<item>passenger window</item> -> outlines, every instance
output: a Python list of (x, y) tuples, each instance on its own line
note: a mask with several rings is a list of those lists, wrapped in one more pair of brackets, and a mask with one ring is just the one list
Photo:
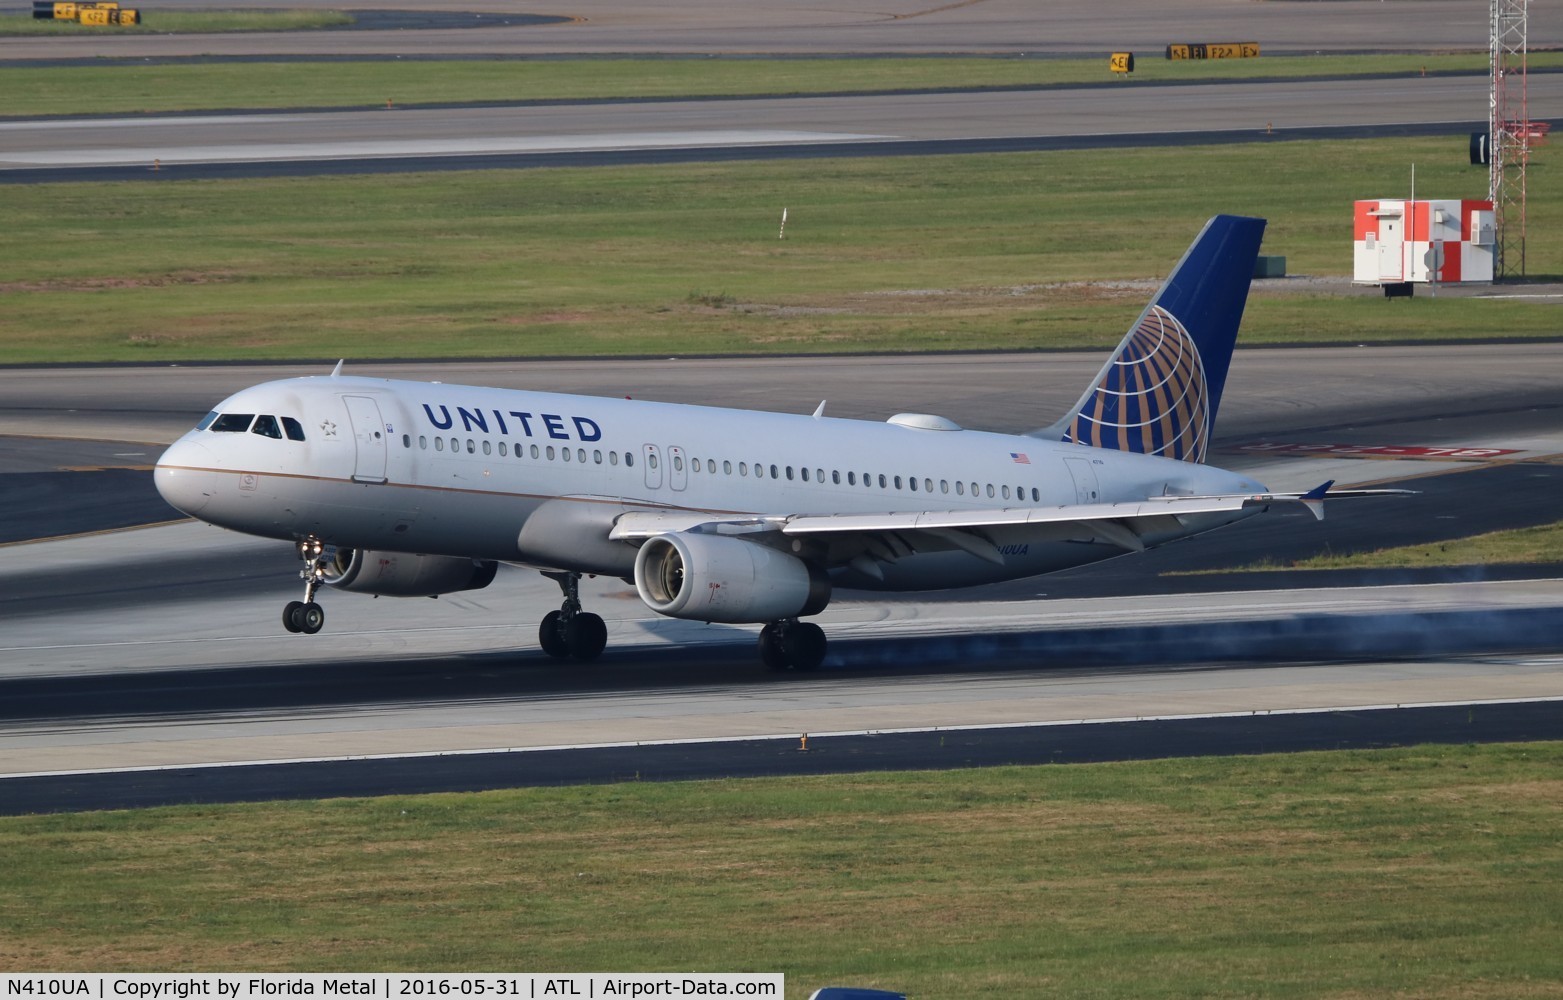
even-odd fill
[(1031, 490), (1031, 498), (1033, 502), (1039, 502), (1040, 500), (1039, 492), (1037, 488), (1033, 487)]
[(615, 466), (619, 464), (618, 452), (608, 452), (610, 465)]
[(659, 467), (659, 462), (657, 454), (654, 451), (648, 454), (647, 460), (649, 468), (656, 469)]
[(683, 471), (684, 465), (682, 456), (675, 454), (673, 460), (673, 465), (674, 471)]
[(602, 465), (603, 461), (603, 454), (601, 450), (593, 450), (594, 464)]
[(801, 475), (802, 481), (806, 482), (810, 482), (810, 474), (808, 469), (805, 467), (801, 469)]
[(435, 450), (438, 452), (443, 452), (444, 448), (444, 439), (435, 437), (434, 442)]
[(887, 487), (887, 480), (885, 474), (879, 474), (878, 479), (879, 487), (883, 489)]
[(508, 457), (508, 446), (507, 442), (501, 441), (498, 445), (498, 452), (501, 457)]
[(730, 460), (724, 460), (722, 463), (722, 467), (724, 475), (731, 475), (733, 470)]
[(216, 420), (219, 415), (216, 411), (209, 412), (197, 425), (195, 429), (199, 431), (205, 430)]
[(460, 449), (460, 443), (458, 439), (454, 437), (449, 439), (450, 445), (450, 449), (452, 453), (459, 453)]
[(305, 441), (305, 436), (304, 431), (299, 421), (291, 417), (283, 416), (281, 421), (286, 433), (287, 439), (295, 441)]
[(940, 489), (942, 494), (949, 494), (949, 484), (947, 480), (940, 480)]
[(421, 450), (427, 450), (428, 445), (426, 436), (420, 434), (419, 441), (419, 446)]
[(254, 414), (222, 414), (211, 425), (211, 430), (215, 432), (231, 432), (235, 433), (247, 431), (254, 419)]
[(1010, 488), (1007, 484), (1002, 486), (1002, 498), (1006, 500), (1010, 498)]
[(747, 463), (740, 462), (738, 467), (740, 476), (747, 477), (748, 473), (747, 467)]
[(411, 438), (409, 434), (404, 434), (403, 436), (404, 448), (409, 449), (411, 448)]
[(894, 476), (894, 485), (897, 490), (902, 489), (902, 478), (899, 476)]
[(706, 463), (708, 474), (716, 475), (717, 468), (716, 461), (712, 459), (708, 459)]
[(790, 481), (792, 481), (794, 477), (794, 471), (792, 466), (786, 466), (785, 469), (786, 478)]
[(993, 484), (987, 484), (986, 490), (986, 494), (988, 498), (992, 498), (995, 496), (995, 492)]
[(556, 452), (554, 446), (547, 446), (545, 454), (548, 461), (552, 461), (556, 458)]
[(839, 485), (841, 481), (839, 470), (832, 470), (832, 484)]
[(474, 455), (476, 451), (474, 439), (467, 439), (467, 452)]
[(487, 440), (482, 441), (482, 450), (485, 455), (492, 455), (492, 450), (491, 443)]
[(255, 419), (251, 432), (255, 434), (279, 440), (283, 437), (282, 432), (275, 417), (268, 415), (260, 415)]
[(633, 453), (626, 452), (624, 457), (626, 466), (631, 468), (634, 464), (634, 458)]
[(563, 461), (569, 463), (572, 459), (571, 450), (568, 448), (561, 448), (560, 450)]
[(770, 466), (770, 477), (773, 479), (778, 479), (778, 467), (774, 464)]
[(532, 444), (530, 447), (530, 457), (535, 460), (540, 458), (540, 450), (538, 445)]
[(584, 464), (586, 461), (586, 451), (583, 447), (577, 450), (577, 458), (580, 463)]
[(848, 470), (847, 479), (848, 485), (856, 485), (856, 472)]
[(957, 481), (955, 485), (957, 495), (965, 496), (965, 487), (963, 481)]

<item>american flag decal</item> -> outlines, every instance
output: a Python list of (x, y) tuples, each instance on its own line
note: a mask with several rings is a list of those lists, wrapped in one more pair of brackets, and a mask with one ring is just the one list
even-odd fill
[(1210, 415), (1209, 395), (1203, 365), (1192, 339), (1177, 318), (1159, 306), (1152, 304), (1070, 426), (1064, 440), (1109, 449), (1169, 457), (1192, 462), (1203, 462), (1208, 442)]
[(1010, 453), (1010, 456), (1013, 462), (1017, 464), (1028, 465), (1031, 463), (1026, 453)]

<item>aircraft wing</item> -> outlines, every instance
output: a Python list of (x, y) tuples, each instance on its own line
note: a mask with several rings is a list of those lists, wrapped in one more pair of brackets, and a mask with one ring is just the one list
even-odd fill
[(1322, 520), (1324, 500), (1411, 494), (1405, 490), (1330, 490), (1331, 481), (1304, 493), (1251, 493), (1202, 496), (1158, 496), (1128, 502), (947, 511), (894, 512), (865, 514), (808, 514), (735, 516), (729, 517), (689, 511), (629, 512), (618, 517), (609, 538), (633, 542), (684, 530), (729, 535), (773, 533), (788, 537), (875, 536), (900, 536), (889, 545), (893, 549), (910, 534), (936, 538), (944, 547), (960, 549), (994, 562), (1003, 562), (994, 544), (977, 533), (984, 529), (1033, 527), (1055, 529), (1075, 527), (1134, 552), (1147, 548), (1144, 536), (1158, 534), (1156, 520), (1235, 511), (1284, 503), (1300, 503)]

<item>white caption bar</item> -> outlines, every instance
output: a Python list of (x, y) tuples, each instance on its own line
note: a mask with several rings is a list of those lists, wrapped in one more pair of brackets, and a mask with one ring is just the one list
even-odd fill
[(34, 975), (0, 974), (0, 1000), (46, 1000), (53, 997), (81, 1000), (191, 1000), (198, 997), (219, 1000), (256, 1000), (301, 997), (369, 997), (384, 1000), (428, 1000), (432, 998), (586, 998), (598, 998), (739, 997), (782, 998), (786, 977), (780, 973), (634, 973), (332, 974), (252, 974), (228, 973), (160, 974), (51, 973)]

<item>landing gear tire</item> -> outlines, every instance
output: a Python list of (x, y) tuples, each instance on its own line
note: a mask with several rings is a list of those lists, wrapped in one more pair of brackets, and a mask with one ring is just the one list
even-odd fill
[(827, 641), (822, 629), (811, 622), (797, 622), (787, 629), (783, 637), (783, 646), (794, 669), (801, 671), (816, 671), (822, 664), (825, 656)]
[(539, 643), (544, 652), (555, 659), (564, 659), (570, 656), (569, 646), (564, 637), (561, 623), (562, 617), (560, 611), (552, 611), (545, 616), (539, 627)]
[(539, 626), (539, 643), (545, 653), (556, 659), (573, 659), (584, 663), (597, 659), (605, 649), (607, 638), (606, 625), (600, 616), (582, 611), (579, 598), (579, 574), (546, 572), (542, 574), (556, 581), (564, 595), (564, 601), (559, 610), (548, 613)]
[(283, 614), (283, 625), (291, 633), (316, 634), (323, 628), (325, 617), (323, 609), (318, 603), (293, 601), (286, 605)]
[(573, 616), (566, 625), (564, 631), (569, 654), (574, 659), (584, 662), (592, 661), (599, 657), (605, 648), (607, 639), (606, 625), (602, 618), (592, 613), (582, 612)]
[(762, 628), (759, 638), (759, 651), (762, 662), (768, 670), (775, 672), (785, 671), (792, 666), (783, 645), (779, 623), (770, 623)]
[(787, 620), (767, 624), (762, 628), (759, 638), (759, 651), (762, 662), (769, 670), (778, 672), (787, 670), (812, 671), (820, 667), (824, 658), (827, 642), (823, 629), (813, 623)]

